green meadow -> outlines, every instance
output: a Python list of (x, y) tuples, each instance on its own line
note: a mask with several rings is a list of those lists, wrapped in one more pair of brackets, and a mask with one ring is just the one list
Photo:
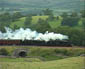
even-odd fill
[[(47, 61), (47, 62), (42, 62), (41, 60), (40, 62), (36, 62), (35, 60), (34, 62), (25, 61), (23, 62), (21, 60), (18, 60), (18, 62), (14, 61), (12, 63), (10, 60), (16, 60), (16, 59), (6, 59), (4, 58), (4, 60), (6, 60), (6, 62), (4, 61), (3, 62), (0, 62), (0, 69), (84, 69), (85, 68), (84, 66), (84, 60), (85, 58), (84, 57), (72, 57), (72, 58), (66, 58), (67, 59), (55, 60), (55, 61)], [(24, 60), (27, 60), (27, 59), (24, 59)], [(1, 60), (1, 57), (0, 60)], [(3, 60), (3, 57), (2, 60)], [(9, 60), (7, 61), (7, 60)], [(28, 58), (29, 59), (29, 58)]]
[[(62, 25), (61, 24), (63, 18), (62, 18), (60, 15), (58, 20), (56, 19), (52, 21), (49, 21), (49, 25), (53, 28), (56, 28)], [(20, 19), (16, 21), (11, 23), (10, 27), (13, 28), (15, 24), (16, 25), (19, 27), (24, 27), (24, 24), (26, 17), (24, 17), (20, 18)], [(32, 16), (32, 24), (37, 24), (39, 19), (41, 18), (41, 19), (45, 20), (49, 17), (47, 16)], [(74, 27), (76, 28), (82, 28), (82, 22), (83, 18), (82, 17), (79, 21), (77, 26)]]

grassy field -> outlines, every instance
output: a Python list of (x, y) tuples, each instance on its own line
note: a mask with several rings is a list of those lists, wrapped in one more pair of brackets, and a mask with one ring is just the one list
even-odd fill
[(44, 20), (45, 20), (49, 17), (47, 16), (33, 16), (32, 19), (32, 23), (34, 24), (38, 22), (39, 18), (43, 19)]
[[(24, 27), (25, 18), (27, 17), (22, 17), (24, 18), (21, 18), (17, 21), (11, 23), (10, 27), (13, 28), (15, 24), (16, 25), (19, 27)], [(52, 28), (58, 28), (56, 27), (61, 26), (62, 19), (61, 16), (59, 20), (57, 20), (57, 19), (53, 21), (50, 21), (49, 24)], [(49, 17), (47, 16), (33, 16), (32, 19), (32, 24), (37, 24), (39, 18), (40, 18), (44, 20), (45, 20)], [(82, 26), (82, 19), (80, 19), (78, 23), (80, 24), (77, 26), (74, 27), (76, 28), (81, 28)]]
[[(5, 62), (6, 61), (0, 62), (0, 69), (85, 69), (84, 64), (84, 57), (74, 57), (70, 58), (64, 59), (52, 61), (42, 62), (29, 62), (27, 61), (23, 62), (17, 61), (19, 62), (13, 62), (9, 61), (10, 59), (9, 60)], [(1, 57), (0, 59), (2, 59)], [(13, 60), (15, 60), (14, 58)], [(4, 57), (4, 59), (5, 59), (5, 58)]]
[(13, 58), (9, 57), (11, 58), (7, 57), (6, 58), (4, 57), (2, 58), (0, 58), (0, 62), (41, 62), (43, 61), (38, 58)]
[[(21, 18), (17, 21), (11, 23), (10, 27), (13, 28), (15, 24), (16, 25), (19, 27), (24, 27), (24, 24), (26, 17), (22, 17), (24, 18)], [(44, 19), (42, 20), (47, 20), (45, 19), (49, 17), (47, 16), (33, 16), (32, 19), (32, 24), (36, 24), (37, 23), (39, 18)]]
[(81, 56), (80, 55), (85, 53), (85, 48), (72, 47), (66, 48), (68, 47), (61, 48), (63, 47), (36, 47), (32, 46), (34, 47), (28, 46), (0, 46), (0, 49), (5, 48), (9, 53), (9, 55), (12, 55), (14, 50), (22, 48), (20, 49), (28, 49), (29, 53), (28, 51), (28, 56), (25, 58), (20, 58), (10, 57), (6, 57), (0, 58), (0, 69), (84, 69), (84, 61), (85, 57)]

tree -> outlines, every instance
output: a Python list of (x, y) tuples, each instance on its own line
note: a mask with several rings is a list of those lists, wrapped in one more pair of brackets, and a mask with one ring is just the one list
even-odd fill
[(32, 22), (32, 16), (27, 16), (24, 23), (25, 28), (30, 27)]
[(5, 27), (9, 27), (11, 23), (11, 15), (8, 13), (3, 13), (5, 14), (0, 14), (0, 31), (5, 32), (5, 28), (4, 30)]
[(52, 15), (49, 15), (48, 20), (50, 21), (52, 21), (56, 18)]
[(79, 25), (78, 24), (79, 18), (77, 17), (66, 17), (68, 18), (63, 18), (63, 20), (61, 24), (63, 26), (70, 26), (71, 27)]
[(17, 12), (13, 14), (12, 17), (12, 21), (16, 21), (17, 20), (23, 16), (20, 12)]
[(52, 29), (48, 23), (48, 21), (46, 20), (39, 19), (38, 23), (36, 24), (34, 29), (38, 31), (39, 32), (45, 33), (47, 31), (52, 31)]
[(78, 16), (77, 12), (72, 12), (71, 17), (78, 17)]
[(48, 8), (45, 10), (43, 10), (44, 15), (53, 15), (53, 11)]
[(61, 18), (58, 16), (57, 15), (56, 20), (59, 20)]
[(83, 10), (80, 12), (82, 17), (85, 18), (85, 10)]
[(85, 19), (82, 19), (83, 30), (84, 29), (85, 31)]
[(14, 28), (14, 30), (19, 29), (19, 28), (15, 23), (13, 30)]
[(61, 17), (66, 18), (68, 17), (68, 13), (67, 12), (63, 12), (65, 13), (62, 13)]
[(3, 22), (6, 23), (4, 22), (9, 23), (11, 22), (11, 15), (8, 13), (3, 13), (5, 14), (1, 14), (0, 17), (0, 22)]
[(1, 23), (0, 21), (0, 31), (5, 32), (5, 27), (4, 23)]
[(80, 29), (75, 29), (77, 28), (73, 29), (74, 28), (71, 29), (69, 34), (71, 35), (69, 36), (71, 41), (74, 45), (83, 46), (85, 46), (85, 36), (84, 38), (85, 34), (84, 30)]
[(0, 51), (0, 55), (5, 55), (6, 56), (10, 53), (4, 48), (1, 48)]
[(72, 44), (76, 45), (77, 46), (85, 46), (85, 31), (83, 29), (73, 28), (72, 28), (68, 26), (61, 26), (55, 29), (57, 33), (60, 33), (68, 36), (69, 37), (69, 41), (73, 43)]
[(38, 23), (42, 24), (44, 21), (43, 19), (39, 18), (38, 21)]
[(66, 35), (68, 35), (69, 32), (70, 34), (70, 31), (68, 30), (72, 29), (68, 26), (61, 26), (57, 27), (54, 31), (54, 32), (59, 33)]

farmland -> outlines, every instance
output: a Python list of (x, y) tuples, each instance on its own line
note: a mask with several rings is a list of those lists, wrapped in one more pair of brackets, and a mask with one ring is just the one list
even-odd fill
[[(15, 24), (16, 25), (19, 27), (24, 27), (24, 24), (26, 17), (23, 17), (21, 18), (17, 21), (11, 23), (10, 27), (13, 28)], [(63, 17), (59, 17), (60, 19), (59, 20), (55, 19), (55, 20), (49, 22), (49, 24), (52, 28), (56, 28), (60, 26), (61, 26), (62, 18)], [(32, 24), (37, 24), (37, 23), (40, 18), (44, 20), (45, 20), (49, 17), (47, 16), (32, 16)], [(77, 26), (74, 27), (76, 28), (82, 28), (82, 19), (80, 19)]]
[[(63, 12), (68, 12), (77, 11), (78, 12), (82, 9), (84, 9), (84, 4), (83, 0), (67, 0), (69, 1), (65, 0), (59, 0), (61, 1), (57, 0), (45, 0), (47, 1), (43, 0), (34, 0), (36, 1), (28, 0), (23, 0), (25, 1), (20, 0), (16, 1), (18, 0), (1, 0), (0, 3), (0, 11), (3, 12), (2, 10), (3, 10), (2, 8), (4, 8), (4, 10), (4, 11), (15, 12), (19, 11), (25, 13), (39, 13), (43, 10), (47, 8), (49, 8), (55, 11), (53, 12), (58, 15), (62, 13)], [(4, 7), (2, 6), (4, 5)]]

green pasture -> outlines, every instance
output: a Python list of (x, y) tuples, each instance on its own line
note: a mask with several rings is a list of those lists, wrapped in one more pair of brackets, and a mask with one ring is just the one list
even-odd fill
[[(4, 60), (4, 62), (0, 62), (0, 69), (84, 69), (85, 68), (84, 64), (84, 60), (85, 58), (83, 57), (74, 57), (70, 58), (64, 59), (52, 61), (42, 62), (28, 62), (30, 61), (23, 62), (17, 61), (19, 62), (14, 62), (8, 61), (11, 59), (7, 59), (9, 60), (5, 62)], [(13, 59), (11, 60), (15, 60), (17, 59)], [(1, 57), (0, 59), (2, 59)], [(4, 59), (5, 61), (5, 58)], [(24, 60), (25, 60), (25, 59), (24, 58)]]
[[(24, 24), (26, 17), (24, 17), (20, 18), (20, 19), (16, 21), (11, 23), (10, 27), (13, 28), (15, 24), (16, 25), (19, 27), (24, 27)], [(57, 20), (56, 18), (54, 21), (49, 21), (49, 25), (53, 28), (57, 28), (57, 27), (61, 26), (62, 19), (63, 18), (59, 17), (60, 19)], [(47, 16), (32, 16), (32, 24), (37, 24), (39, 19), (40, 18), (44, 20), (45, 20), (49, 17)], [(75, 28), (82, 28), (82, 19), (80, 19), (78, 23), (78, 26), (75, 26)]]

